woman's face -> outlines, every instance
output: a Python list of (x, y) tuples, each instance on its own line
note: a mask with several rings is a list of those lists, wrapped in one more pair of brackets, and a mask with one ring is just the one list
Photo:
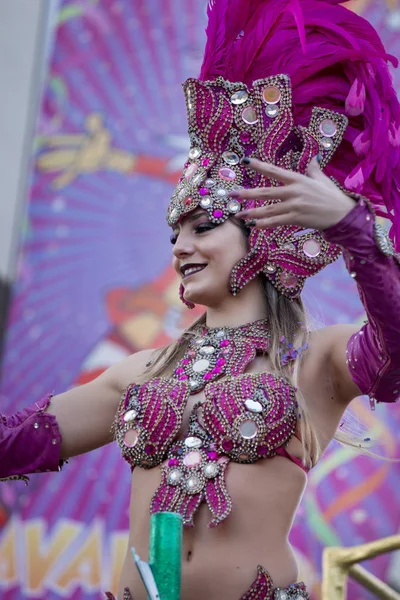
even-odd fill
[(217, 225), (211, 222), (206, 211), (200, 208), (188, 214), (174, 227), (171, 239), (173, 246), (173, 267), (181, 278), (184, 289), (184, 298), (194, 303), (212, 307), (220, 305), (230, 295), (229, 288), (229, 280), (231, 271), (236, 262), (247, 254), (247, 242), (243, 231), (228, 218), (224, 223)]

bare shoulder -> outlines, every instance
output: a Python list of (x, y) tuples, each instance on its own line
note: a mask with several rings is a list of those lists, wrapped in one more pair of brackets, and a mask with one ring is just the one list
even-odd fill
[(130, 355), (109, 368), (100, 376), (104, 381), (106, 378), (108, 383), (120, 391), (126, 387), (131, 383), (134, 383), (137, 378), (141, 377), (148, 367), (149, 363), (156, 358), (161, 349), (146, 349)]
[(310, 332), (309, 345), (309, 355), (305, 361), (306, 373), (310, 373), (313, 379), (323, 378), (327, 382), (329, 381), (331, 388), (331, 399), (341, 405), (346, 405), (355, 397), (360, 394), (359, 390), (352, 380), (347, 364), (346, 357), (346, 351), (348, 342), (351, 336), (359, 330), (359, 326), (352, 324), (338, 324), (329, 326)]
[(352, 324), (334, 324), (336, 325), (327, 326), (310, 332), (309, 344), (311, 352), (317, 356), (321, 356), (325, 359), (333, 356), (335, 352), (340, 351), (346, 346), (349, 339), (353, 334), (359, 330), (359, 326)]

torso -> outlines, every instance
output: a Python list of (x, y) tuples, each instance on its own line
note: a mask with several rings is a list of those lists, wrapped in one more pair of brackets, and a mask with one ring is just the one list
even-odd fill
[[(209, 529), (210, 513), (207, 504), (201, 504), (195, 515), (193, 528), (184, 527), (183, 540), (181, 600), (237, 600), (248, 590), (256, 575), (256, 567), (259, 563), (268, 569), (276, 586), (286, 586), (296, 581), (298, 573), (295, 555), (288, 541), (288, 537), (296, 511), (306, 485), (306, 476), (303, 470), (286, 458), (277, 456), (249, 464), (230, 462), (226, 474), (226, 484), (233, 501), (233, 508), (228, 517), (216, 527)], [(135, 468), (132, 478), (129, 543), (120, 581), (118, 598), (122, 598), (124, 587), (130, 588), (134, 600), (146, 600), (146, 594), (139, 576), (133, 564), (130, 547), (134, 546), (141, 558), (148, 560), (148, 549), (151, 500), (160, 483), (160, 465), (149, 469)], [(321, 431), (320, 444), (324, 448), (333, 436), (344, 410), (333, 400), (334, 392), (327, 367), (326, 358), (320, 350), (320, 335), (317, 331), (311, 338), (309, 348), (302, 362), (300, 374), (300, 384), (312, 421)], [(189, 396), (184, 410), (178, 439), (183, 439), (188, 429), (189, 417), (194, 405), (205, 400), (204, 390)], [(268, 358), (257, 356), (248, 367), (246, 373), (269, 372)], [(291, 455), (301, 458), (303, 453), (301, 441), (293, 435), (286, 448)], [(121, 383), (123, 388), (130, 382), (128, 373)]]

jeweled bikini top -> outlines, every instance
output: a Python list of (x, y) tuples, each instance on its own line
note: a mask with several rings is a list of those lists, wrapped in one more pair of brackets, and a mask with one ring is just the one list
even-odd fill
[[(172, 378), (157, 377), (141, 385), (131, 384), (123, 393), (116, 417), (115, 434), (123, 456), (132, 467), (152, 468), (167, 460), (162, 467), (161, 482), (152, 499), (150, 510), (154, 512), (172, 510), (182, 514), (184, 525), (193, 525), (193, 516), (200, 504), (205, 501), (213, 515), (209, 526), (216, 526), (227, 517), (232, 507), (232, 501), (226, 487), (224, 475), (229, 462), (252, 463), (262, 458), (274, 457), (296, 432), (297, 408), (294, 389), (284, 378), (267, 373), (245, 374), (245, 369), (258, 353), (267, 353), (269, 348), (269, 328), (264, 320), (237, 328), (198, 329), (191, 340), (186, 355), (178, 364)], [(205, 400), (194, 405), (190, 415), (188, 428), (183, 440), (178, 440), (184, 411), (189, 395), (195, 393), (204, 388)]]

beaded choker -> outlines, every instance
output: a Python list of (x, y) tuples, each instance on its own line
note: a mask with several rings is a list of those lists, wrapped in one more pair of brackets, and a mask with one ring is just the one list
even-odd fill
[(174, 376), (181, 381), (188, 380), (191, 395), (203, 389), (206, 384), (226, 375), (236, 376), (243, 373), (248, 365), (253, 361), (257, 353), (268, 353), (270, 346), (270, 332), (267, 320), (260, 320), (236, 327), (228, 327), (210, 328), (200, 325), (191, 332), (193, 336), (189, 343), (188, 349), (185, 355), (179, 362), (174, 372)]

